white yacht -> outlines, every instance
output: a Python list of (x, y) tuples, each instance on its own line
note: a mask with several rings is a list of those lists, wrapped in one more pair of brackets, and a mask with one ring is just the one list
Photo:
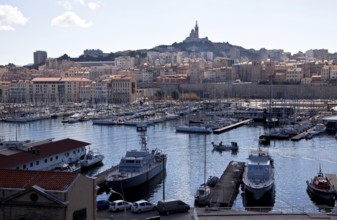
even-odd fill
[(269, 192), (273, 188), (274, 184), (274, 171), (273, 160), (269, 155), (268, 151), (262, 150), (260, 146), (257, 151), (256, 149), (250, 153), (243, 175), (243, 180), (245, 193), (251, 194), (254, 199), (257, 200), (261, 199), (265, 193)]

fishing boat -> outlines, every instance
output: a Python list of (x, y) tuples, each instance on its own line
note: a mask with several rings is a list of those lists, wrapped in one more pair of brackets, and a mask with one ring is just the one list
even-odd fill
[(260, 147), (258, 149), (251, 152), (248, 158), (243, 175), (243, 184), (244, 190), (246, 194), (250, 194), (256, 200), (260, 199), (268, 192), (273, 188), (274, 184), (274, 169), (273, 160), (269, 154), (268, 151), (264, 150)]
[(223, 144), (222, 140), (219, 144), (214, 144), (216, 143), (212, 142), (213, 148), (213, 150), (220, 151), (227, 151), (232, 150), (234, 151), (239, 149), (237, 142), (232, 142), (229, 144)]
[(307, 190), (309, 194), (310, 195), (314, 198), (316, 198), (322, 201), (334, 201), (335, 199), (335, 195), (336, 191), (334, 187), (330, 182), (328, 178), (323, 174), (320, 166), (318, 174), (312, 179), (309, 182), (308, 180), (306, 181), (307, 185)]
[(167, 155), (162, 153), (158, 148), (156, 148), (150, 151), (147, 146), (146, 135), (146, 127), (141, 129), (140, 136), (141, 150), (130, 150), (126, 152), (125, 156), (122, 157), (118, 166), (110, 172), (107, 175), (105, 179), (105, 185), (113, 190), (118, 191), (124, 191), (128, 189), (136, 187), (151, 180), (151, 179), (155, 177), (163, 172), (166, 166)]
[(93, 167), (102, 164), (103, 158), (104, 160), (104, 155), (97, 153), (91, 150), (90, 149), (86, 155), (85, 155), (84, 159), (80, 161), (82, 171), (83, 170), (88, 169)]

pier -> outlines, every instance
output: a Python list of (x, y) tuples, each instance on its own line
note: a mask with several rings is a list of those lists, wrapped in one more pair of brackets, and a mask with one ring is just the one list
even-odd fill
[(118, 169), (118, 165), (114, 166), (112, 166), (112, 167), (102, 172), (97, 174), (96, 176), (95, 174), (96, 181), (96, 185), (100, 187), (103, 186), (104, 186), (105, 182), (105, 177), (109, 174), (117, 169)]
[(291, 138), (292, 141), (298, 141), (302, 139), (307, 137), (313, 129), (314, 128), (310, 128), (309, 130), (303, 132), (296, 135), (292, 137)]
[(335, 195), (337, 195), (337, 175), (335, 174), (325, 174), (325, 175), (328, 179), (333, 187), (334, 187), (335, 191)]
[(252, 122), (250, 121), (254, 121), (251, 119), (246, 119), (248, 120), (244, 120), (230, 125), (217, 129), (213, 130), (214, 135), (215, 134), (218, 134), (232, 129), (243, 125)]
[(211, 191), (210, 195), (207, 200), (205, 205), (209, 206), (210, 207), (231, 207), (238, 193), (239, 187), (241, 182), (245, 164), (244, 162), (237, 162), (231, 161), (223, 173), (215, 187), (211, 189)]

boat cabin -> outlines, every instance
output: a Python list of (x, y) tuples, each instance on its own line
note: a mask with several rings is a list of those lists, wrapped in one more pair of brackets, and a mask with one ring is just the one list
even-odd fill
[(146, 165), (150, 165), (154, 163), (154, 158), (152, 154), (150, 154), (146, 151), (140, 151), (132, 150), (134, 151), (129, 151), (127, 152), (125, 157), (122, 158), (120, 162), (119, 167), (120, 172), (139, 172), (148, 169), (148, 166)]
[(270, 177), (271, 168), (270, 163), (268, 160), (266, 163), (249, 163), (247, 168), (248, 170), (248, 178), (253, 181), (258, 182), (262, 182), (267, 181)]

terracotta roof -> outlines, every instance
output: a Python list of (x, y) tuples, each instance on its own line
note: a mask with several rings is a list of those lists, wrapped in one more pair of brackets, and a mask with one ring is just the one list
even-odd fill
[(40, 171), (16, 170), (4, 169), (0, 169), (0, 176), (5, 178), (0, 178), (0, 188), (13, 188), (26, 189), (36, 185), (44, 189), (49, 190), (61, 190), (59, 191), (67, 190), (70, 185), (74, 182), (78, 175), (82, 174), (67, 172), (62, 172)]
[(22, 164), (41, 159), (50, 156), (73, 150), (73, 149), (77, 149), (89, 145), (89, 143), (67, 138), (62, 140), (50, 142), (49, 143), (43, 144), (34, 147), (38, 150), (38, 153), (28, 152), (23, 151), (15, 154), (9, 155), (1, 155), (0, 153), (0, 168), (12, 168), (19, 164)]

